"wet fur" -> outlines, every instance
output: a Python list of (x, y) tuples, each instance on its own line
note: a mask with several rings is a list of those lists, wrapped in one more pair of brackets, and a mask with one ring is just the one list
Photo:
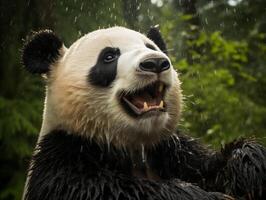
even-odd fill
[[(137, 32), (120, 27), (95, 31), (79, 39), (68, 49), (64, 47), (59, 39), (50, 31), (41, 32), (28, 41), (23, 51), (23, 61), (26, 69), (32, 73), (46, 73), (47, 82), (45, 106), (42, 126), (37, 147), (32, 160), (28, 178), (25, 189), (25, 199), (31, 200), (42, 199), (162, 199), (222, 199), (229, 198), (218, 192), (229, 194), (239, 199), (266, 199), (266, 148), (250, 140), (238, 140), (227, 145), (220, 151), (216, 152), (205, 148), (198, 141), (174, 131), (180, 117), (182, 102), (182, 97), (178, 75), (171, 66), (170, 71), (160, 74), (160, 80), (170, 86), (166, 94), (167, 113), (147, 118), (134, 119), (126, 115), (119, 104), (116, 94), (122, 89), (130, 92), (158, 80), (159, 76), (143, 73), (139, 75), (136, 70), (139, 62), (147, 57), (161, 57), (168, 58), (166, 54), (166, 46), (158, 30), (152, 28), (148, 35), (150, 39)], [(88, 83), (88, 73), (97, 61), (97, 55), (103, 48), (114, 44), (121, 49), (121, 56), (118, 60), (116, 78), (105, 87), (98, 87)], [(35, 51), (41, 52), (35, 55)]]
[[(119, 149), (112, 145), (100, 144), (92, 140), (88, 140), (81, 136), (61, 130), (56, 130), (43, 138), (39, 145), (37, 153), (33, 158), (33, 165), (31, 169), (31, 177), (29, 181), (29, 188), (26, 199), (106, 199), (216, 199), (231, 199), (216, 191), (229, 194), (239, 199), (264, 199), (266, 194), (265, 186), (266, 154), (265, 148), (251, 140), (242, 140), (236, 141), (227, 146), (220, 152), (216, 152), (205, 148), (196, 140), (181, 134), (177, 133), (167, 139), (163, 140), (158, 144), (144, 151), (144, 160), (136, 151), (133, 155), (131, 149)], [(148, 177), (151, 170), (158, 178), (155, 179)], [(135, 176), (134, 171), (142, 171), (142, 177)], [(134, 155), (137, 155), (138, 160)]]
[[(166, 161), (162, 160), (160, 161), (166, 164), (177, 156), (181, 158), (189, 158), (185, 148), (182, 154), (183, 143), (189, 141), (177, 140), (171, 137), (170, 141), (164, 141), (159, 146), (154, 149), (150, 149), (146, 154), (147, 160), (147, 164), (161, 173), (162, 180), (158, 181), (135, 177), (132, 174), (133, 169), (136, 168), (134, 160), (127, 148), (123, 150), (112, 146), (101, 145), (93, 140), (88, 140), (76, 134), (70, 134), (61, 130), (57, 130), (45, 136), (39, 145), (38, 152), (33, 158), (34, 164), (31, 169), (31, 177), (29, 181), (29, 189), (26, 198), (27, 200), (46, 199), (112, 199), (116, 200), (133, 199), (139, 200), (148, 199), (181, 199), (185, 200), (198, 199), (231, 199), (220, 193), (212, 192), (207, 192), (196, 186), (179, 180), (180, 176), (178, 168), (183, 168), (189, 166), (184, 163), (179, 166), (173, 165), (171, 169), (170, 166), (162, 166), (155, 165), (158, 161), (157, 153), (162, 153)], [(170, 155), (163, 151), (168, 142), (171, 145), (176, 145), (174, 149), (182, 148), (177, 152), (172, 152)], [(191, 180), (197, 180), (195, 173), (191, 169)], [(171, 178), (165, 177), (170, 173), (174, 174)], [(197, 166), (191, 166), (192, 168)]]

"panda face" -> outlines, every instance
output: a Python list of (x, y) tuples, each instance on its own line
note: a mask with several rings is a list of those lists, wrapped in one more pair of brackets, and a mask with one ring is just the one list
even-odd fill
[(48, 80), (46, 106), (46, 118), (52, 119), (53, 123), (48, 122), (55, 127), (64, 127), (71, 131), (104, 141), (112, 142), (118, 145), (152, 144), (171, 133), (176, 126), (179, 117), (181, 101), (181, 97), (178, 77), (167, 55), (161, 51), (159, 47), (150, 39), (138, 32), (120, 27), (111, 28), (98, 30), (88, 34), (78, 40), (68, 49), (64, 49), (61, 58), (54, 62), (48, 74)]

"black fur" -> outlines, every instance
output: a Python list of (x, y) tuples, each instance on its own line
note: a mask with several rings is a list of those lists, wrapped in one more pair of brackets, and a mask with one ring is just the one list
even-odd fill
[[(33, 158), (33, 165), (31, 169), (31, 174), (26, 195), (26, 200), (67, 199), (71, 200), (80, 199), (84, 200), (95, 199), (103, 200), (107, 199), (122, 200), (127, 199), (144, 200), (148, 199), (169, 200), (183, 199), (181, 200), (203, 199), (207, 200), (212, 199), (228, 199), (230, 198), (218, 192), (207, 192), (198, 187), (188, 183), (183, 182), (173, 176), (170, 178), (165, 176), (161, 181), (155, 181), (132, 176), (133, 163), (130, 154), (125, 150), (119, 150), (112, 146), (98, 145), (92, 140), (88, 140), (74, 134), (69, 134), (64, 131), (55, 131), (45, 136), (40, 143), (36, 154)], [(147, 154), (153, 161), (161, 159), (161, 163), (171, 161), (173, 165), (172, 168), (166, 168), (166, 170), (176, 170), (175, 167), (180, 163), (176, 159), (177, 151), (166, 154), (162, 151), (163, 157), (157, 157), (159, 152), (156, 153), (151, 151)], [(156, 151), (165, 150), (167, 142), (166, 140)], [(194, 176), (193, 172), (192, 174), (186, 174), (187, 177)], [(187, 171), (181, 172), (183, 178)], [(158, 165), (154, 168), (162, 166)]]
[[(206, 149), (195, 140), (184, 135), (179, 134), (174, 136), (169, 140), (162, 141), (153, 151), (149, 153), (148, 157), (151, 168), (156, 169), (159, 176), (165, 179), (169, 179), (174, 177), (189, 182), (195, 183), (207, 191), (218, 191), (233, 196), (238, 199), (259, 200), (266, 199), (266, 148), (252, 140), (246, 140), (240, 139), (226, 145), (220, 152), (216, 152)], [(164, 158), (161, 160), (157, 158)]]
[(50, 69), (51, 64), (55, 62), (58, 58), (60, 56), (60, 52), (59, 51), (63, 45), (62, 41), (51, 31), (49, 30), (45, 30), (43, 31), (37, 32), (31, 37), (27, 40), (23, 48), (22, 61), (25, 67), (29, 72), (34, 73), (42, 74), (43, 73), (47, 73)]
[[(260, 145), (251, 140), (240, 140), (232, 142), (219, 152), (211, 151), (205, 148), (196, 140), (180, 134), (175, 134), (167, 140), (164, 140), (152, 148), (146, 151), (146, 163), (144, 163), (142, 171), (145, 175), (145, 170), (153, 170), (160, 179), (158, 180), (137, 177), (133, 175), (133, 168), (136, 167), (136, 158), (125, 149), (118, 149), (113, 146), (101, 145), (96, 144), (93, 140), (88, 140), (74, 133), (70, 134), (59, 130), (46, 135), (42, 140), (39, 145), (37, 153), (33, 158), (33, 165), (31, 169), (31, 175), (26, 199), (30, 200), (47, 199), (122, 199), (205, 199), (230, 199), (217, 191), (232, 195), (238, 199), (261, 200), (266, 198), (266, 149)], [(187, 183), (192, 181), (195, 185)]]
[[(89, 82), (93, 85), (101, 86), (102, 87), (106, 87), (110, 85), (116, 77), (118, 59), (120, 55), (120, 51), (118, 48), (106, 47), (100, 53), (98, 57), (97, 62), (91, 69), (89, 73)], [(106, 62), (104, 58), (110, 54), (114, 56), (114, 59), (110, 62)]]
[(154, 47), (152, 44), (146, 43), (145, 46), (150, 49), (156, 51), (155, 45)]
[[(181, 134), (177, 134), (172, 136), (169, 140), (165, 140), (160, 143), (154, 150), (148, 152), (148, 156), (149, 162), (152, 168), (156, 169), (159, 176), (165, 179), (170, 179), (173, 177), (175, 177), (185, 181), (196, 183), (206, 190), (210, 190), (215, 191), (216, 187), (212, 188), (214, 182), (216, 177), (217, 172), (222, 169), (226, 164), (225, 159), (218, 153), (212, 151), (205, 148), (196, 140), (187, 136)], [(163, 161), (157, 158), (164, 158)]]
[(240, 140), (232, 143), (236, 146), (241, 146), (233, 150), (227, 164), (226, 168), (221, 172), (221, 176), (227, 180), (224, 180), (225, 186), (226, 186), (225, 191), (231, 194), (238, 194), (238, 196), (243, 196), (247, 199), (266, 199), (266, 152), (265, 147), (259, 144), (255, 143), (255, 141), (251, 141)]
[(147, 37), (153, 41), (161, 50), (162, 51), (166, 54), (167, 54), (167, 50), (166, 43), (165, 43), (161, 34), (158, 28), (159, 27), (154, 26), (156, 27), (151, 27), (147, 34)]

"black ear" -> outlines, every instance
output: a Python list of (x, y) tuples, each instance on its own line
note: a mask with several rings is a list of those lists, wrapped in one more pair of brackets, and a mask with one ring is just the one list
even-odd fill
[(165, 43), (159, 30), (158, 25), (156, 26), (151, 27), (147, 34), (147, 37), (153, 41), (161, 50), (162, 51), (167, 54), (167, 48)]
[(60, 54), (60, 49), (62, 48), (63, 44), (62, 42), (52, 31), (48, 30), (44, 30), (35, 33), (30, 37), (27, 40), (24, 46), (22, 54), (22, 61), (25, 67), (28, 71), (32, 73), (36, 73), (40, 74), (47, 73), (50, 69), (51, 64), (53, 63), (59, 58)]

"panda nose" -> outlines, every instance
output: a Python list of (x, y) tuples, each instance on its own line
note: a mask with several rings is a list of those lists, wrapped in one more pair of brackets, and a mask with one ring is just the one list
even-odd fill
[(142, 71), (146, 71), (150, 72), (159, 73), (169, 69), (170, 68), (170, 64), (168, 60), (165, 58), (151, 58), (147, 59), (140, 63), (140, 66), (139, 66)]

